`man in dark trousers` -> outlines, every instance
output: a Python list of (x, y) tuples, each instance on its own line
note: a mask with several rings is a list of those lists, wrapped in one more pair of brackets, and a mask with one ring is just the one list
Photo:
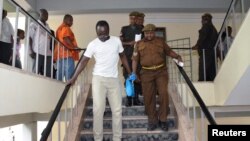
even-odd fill
[(0, 43), (0, 63), (5, 63), (3, 64), (11, 65), (10, 60), (12, 53), (13, 40), (14, 30), (8, 18), (7, 17), (7, 11), (3, 9), (2, 14), (2, 24), (0, 28), (1, 28)]
[(218, 37), (218, 33), (212, 22), (212, 15), (208, 13), (205, 13), (202, 17), (202, 27), (199, 31), (199, 38), (195, 46), (191, 48), (199, 50), (198, 51), (199, 57), (199, 77), (198, 81), (213, 81), (215, 77), (216, 73), (215, 66), (215, 54), (214, 47), (216, 43)]
[[(123, 48), (124, 46), (124, 51), (127, 58), (130, 69), (132, 69), (132, 62), (131, 58), (133, 53), (135, 41), (135, 38), (136, 34), (142, 34), (142, 27), (136, 25), (137, 15), (138, 17), (138, 12), (134, 12), (136, 11), (132, 12), (129, 15), (130, 24), (127, 26), (123, 26), (121, 30), (121, 33), (120, 38), (122, 42)], [(132, 97), (127, 97), (126, 106), (139, 105), (143, 105), (143, 103), (139, 101), (138, 95), (139, 93), (141, 88), (140, 88), (141, 86), (140, 82), (134, 82), (135, 91), (135, 95), (133, 99)], [(128, 76), (128, 72), (123, 67), (123, 74), (124, 78), (127, 78)]]
[[(148, 131), (156, 129), (159, 123), (160, 128), (164, 131), (168, 131), (167, 119), (169, 102), (168, 97), (168, 75), (166, 63), (166, 56), (171, 56), (169, 57), (175, 58), (179, 61), (182, 61), (181, 56), (172, 51), (168, 45), (167, 45), (163, 39), (155, 36), (155, 25), (151, 24), (147, 24), (143, 29), (145, 37), (137, 43), (133, 53), (133, 58), (132, 56), (133, 64), (133, 72), (137, 72), (137, 64), (141, 64), (142, 68), (140, 72), (140, 80), (142, 84), (142, 90), (144, 97), (145, 110), (147, 111), (148, 119)], [(156, 90), (159, 95), (158, 100), (159, 98), (159, 108), (157, 112), (156, 108)]]

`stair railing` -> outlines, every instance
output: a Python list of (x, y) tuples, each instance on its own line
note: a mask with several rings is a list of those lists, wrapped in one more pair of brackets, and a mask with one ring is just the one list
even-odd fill
[[(54, 51), (60, 52), (59, 48), (63, 48), (62, 52), (68, 55), (70, 50), (80, 51), (85, 50), (80, 48), (71, 49), (66, 46), (60, 41), (56, 38), (54, 34), (53, 35), (50, 29), (49, 29), (38, 20), (36, 19), (17, 3), (16, 1), (12, 0), (5, 0), (5, 2), (7, 2), (11, 5), (16, 9), (15, 16), (14, 36), (13, 37), (14, 41), (13, 42), (13, 51), (10, 63), (7, 65), (12, 65), (13, 67), (17, 66), (16, 62), (19, 57), (17, 54), (18, 54), (19, 47), (17, 45), (18, 29), (20, 15), (25, 17), (26, 24), (25, 35), (24, 60), (23, 64), (24, 63), (22, 68), (27, 71), (31, 72), (52, 78), (58, 78), (59, 76), (56, 77), (55, 72), (56, 69), (59, 69), (59, 66), (55, 67), (54, 68), (55, 64), (54, 59), (60, 57), (58, 56), (54, 56)], [(40, 32), (45, 35), (45, 41), (41, 42), (39, 34), (36, 39), (33, 39), (33, 42), (36, 42), (35, 46), (33, 46), (35, 53), (36, 51), (34, 59), (30, 57), (30, 37), (32, 38), (30, 34), (30, 27), (28, 27), (32, 24), (33, 24), (37, 27), (37, 31), (35, 32)], [(43, 65), (44, 67), (42, 71), (39, 67), (38, 69), (39, 55), (45, 56), (43, 60), (44, 64)], [(3, 0), (0, 0), (0, 15), (1, 14), (4, 7), (3, 6)], [(38, 46), (40, 45), (38, 44), (45, 44), (44, 48), (41, 52)], [(63, 64), (67, 63), (68, 59), (64, 60), (63, 59)], [(55, 50), (55, 46), (59, 46), (58, 50)], [(0, 24), (2, 21), (2, 19), (0, 19)], [(34, 67), (34, 60), (36, 65)], [(0, 33), (1, 35), (1, 31), (0, 29)]]
[(184, 68), (184, 69), (188, 75), (191, 80), (193, 80), (193, 75), (192, 58), (193, 58), (192, 53), (190, 38), (179, 38), (181, 39), (169, 40), (168, 39), (167, 43), (171, 48), (174, 51), (181, 56), (182, 56), (183, 61), (185, 65)]
[[(40, 141), (54, 141), (52, 140), (61, 141), (71, 141), (72, 137), (69, 137), (70, 130), (71, 130), (78, 127), (74, 127), (74, 123), (75, 117), (81, 117), (78, 106), (83, 103), (83, 100), (87, 101), (86, 100), (86, 95), (82, 95), (84, 94), (88, 91), (87, 87), (90, 83), (88, 71), (88, 65), (79, 75), (74, 85), (66, 85), (60, 98), (50, 118), (46, 127), (43, 131), (41, 135)], [(76, 69), (79, 64), (79, 62), (76, 67)]]
[(207, 126), (208, 124), (212, 125), (216, 125), (216, 121), (210, 113), (207, 106), (206, 105), (200, 96), (200, 95), (196, 89), (188, 76), (185, 71), (183, 67), (178, 66), (176, 63), (171, 60), (168, 60), (168, 65), (169, 71), (168, 69), (169, 77), (169, 89), (170, 93), (174, 93), (172, 94), (177, 97), (177, 101), (181, 107), (182, 111), (184, 111), (190, 122), (190, 126), (191, 126), (193, 130), (192, 129), (194, 140), (195, 141), (197, 140), (202, 141), (206, 141), (207, 137)]
[[(246, 10), (250, 7), (249, 2), (248, 2), (245, 0), (232, 0), (229, 8), (224, 19), (223, 23), (219, 32), (219, 35), (216, 43), (214, 47), (215, 55), (216, 72), (218, 72), (221, 65), (222, 65), (223, 61), (225, 58), (227, 53), (230, 49), (231, 43), (232, 45), (232, 40), (229, 36), (230, 32), (232, 32), (232, 36), (234, 37), (236, 36), (243, 21), (245, 16)], [(228, 31), (231, 30), (232, 28), (232, 31)], [(232, 27), (231, 28), (231, 29), (228, 28)]]
[[(88, 69), (85, 69), (78, 77), (74, 85), (70, 85), (66, 86), (55, 108), (47, 125), (42, 134), (41, 141), (54, 140), (61, 141), (67, 139), (67, 134), (73, 127), (73, 121), (74, 117), (78, 116), (78, 107), (82, 102), (83, 98), (85, 98), (84, 94), (87, 90), (87, 85), (85, 85), (89, 83), (88, 73)], [(39, 30), (41, 30), (47, 37), (51, 39), (51, 42), (48, 40), (44, 41), (48, 44), (51, 43), (51, 70), (50, 69), (52, 79), (53, 75), (53, 60), (54, 56), (53, 55), (55, 50), (54, 47), (55, 45), (59, 46), (63, 49), (63, 53), (69, 54), (69, 50), (74, 50), (79, 51), (86, 50), (79, 48), (73, 49), (69, 49), (52, 34), (51, 31), (42, 24), (21, 7), (20, 5), (13, 0), (7, 0), (4, 2), (8, 2), (16, 8), (15, 24), (14, 31), (15, 29), (14, 36), (13, 55), (12, 62), (12, 66), (15, 66), (16, 56), (17, 31), (19, 23), (19, 18), (22, 13), (25, 17), (27, 23), (25, 31), (26, 35), (25, 44), (25, 69), (28, 70), (29, 48), (29, 36), (30, 38), (29, 31), (30, 30), (29, 25), (32, 23), (36, 24)], [(0, 13), (2, 13), (3, 8), (3, 0), (0, 0)], [(45, 49), (44, 55), (47, 56), (47, 46)], [(45, 56), (44, 65), (47, 66), (47, 61)], [(35, 72), (39, 72), (36, 64)], [(46, 76), (46, 67), (44, 69), (44, 76)], [(38, 55), (36, 55), (36, 63), (38, 62)], [(69, 60), (64, 60), (63, 64), (67, 62)], [(39, 42), (38, 38), (34, 41)], [(0, 24), (2, 21), (0, 19)], [(76, 68), (79, 65), (77, 64)]]

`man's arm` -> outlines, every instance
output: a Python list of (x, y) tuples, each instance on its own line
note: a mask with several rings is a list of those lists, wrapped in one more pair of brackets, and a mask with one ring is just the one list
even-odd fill
[(125, 30), (124, 32), (125, 29), (122, 27), (120, 35), (120, 39), (124, 48), (125, 47), (131, 46), (132, 47), (135, 43), (135, 41), (124, 41), (124, 34)]
[(176, 53), (164, 42), (164, 48), (167, 55), (178, 60), (179, 62), (183, 62), (182, 58), (181, 57), (181, 56)]
[(85, 56), (83, 56), (83, 57), (80, 61), (78, 67), (77, 67), (75, 72), (71, 79), (67, 82), (67, 85), (72, 84), (74, 84), (79, 74), (83, 71), (87, 64), (90, 59), (91, 58), (89, 58)]
[(64, 42), (66, 42), (68, 46), (67, 47), (71, 49), (77, 48), (79, 47), (75, 46), (74, 45), (70, 39), (69, 37), (65, 37), (63, 38)]
[(125, 47), (129, 46), (132, 47), (133, 47), (133, 46), (135, 43), (135, 41), (131, 41), (125, 42), (123, 39), (123, 37), (120, 37), (121, 41), (122, 41), (122, 45)]
[(125, 68), (129, 75), (131, 72), (131, 70), (128, 64), (126, 56), (124, 53), (124, 52), (120, 53), (119, 54), (120, 58), (123, 65), (124, 68), (125, 66)]
[(183, 61), (180, 55), (177, 54), (173, 51), (171, 49), (168, 55), (173, 58), (177, 59), (179, 62), (183, 62)]
[(30, 36), (29, 38), (29, 45), (30, 53), (30, 57), (34, 59), (35, 57), (35, 53), (33, 49), (33, 40)]
[(196, 49), (200, 48), (201, 45), (207, 37), (208, 27), (204, 25), (203, 27), (202, 25), (202, 28), (199, 33), (199, 37), (197, 41), (196, 45), (193, 46), (192, 49)]

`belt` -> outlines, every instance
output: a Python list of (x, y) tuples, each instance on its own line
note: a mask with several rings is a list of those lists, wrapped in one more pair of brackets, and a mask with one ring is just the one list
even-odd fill
[(156, 65), (148, 67), (142, 66), (143, 69), (150, 70), (156, 70), (163, 67), (165, 65), (163, 64), (159, 64), (161, 65)]

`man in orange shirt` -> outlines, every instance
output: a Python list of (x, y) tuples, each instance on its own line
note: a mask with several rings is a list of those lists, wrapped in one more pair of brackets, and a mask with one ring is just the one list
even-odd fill
[(64, 44), (63, 45), (59, 43), (57, 45), (54, 52), (54, 60), (57, 61), (57, 74), (56, 76), (58, 80), (63, 80), (64, 75), (65, 77), (66, 82), (68, 80), (72, 77), (74, 70), (75, 64), (74, 62), (78, 60), (79, 60), (79, 52), (72, 49), (78, 48), (76, 40), (74, 34), (71, 29), (70, 27), (73, 25), (73, 18), (71, 15), (67, 14), (64, 17), (63, 22), (59, 27), (56, 32), (56, 35), (59, 40), (60, 41)]

